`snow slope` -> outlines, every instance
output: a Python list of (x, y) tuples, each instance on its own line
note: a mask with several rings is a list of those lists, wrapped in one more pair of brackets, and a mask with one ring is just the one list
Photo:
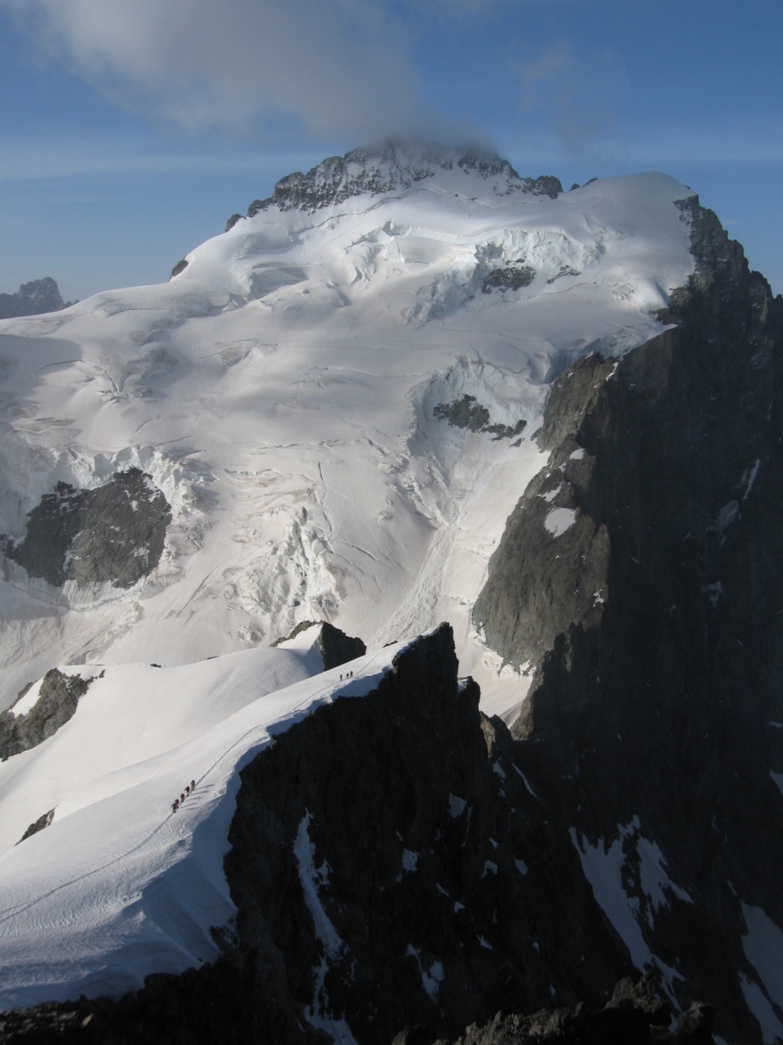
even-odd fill
[[(209, 929), (228, 925), (234, 912), (222, 866), (239, 782), (237, 770), (275, 736), (319, 706), (340, 697), (359, 697), (375, 688), (401, 645), (353, 661), (354, 677), (348, 682), (346, 668), (317, 673), (317, 628), (292, 648), (248, 650), (204, 663), (163, 669), (137, 664), (106, 667), (95, 678), (70, 721), (43, 744), (0, 764), (0, 952), (3, 969), (0, 1010), (47, 1000), (120, 993), (140, 987), (152, 971), (175, 972), (217, 958), (219, 951)], [(17, 845), (27, 825), (52, 808), (56, 811), (51, 825)], [(197, 785), (174, 813), (170, 805), (194, 778)]]
[[(155, 661), (170, 666), (272, 642), (303, 619), (326, 618), (374, 647), (449, 620), (455, 628), (461, 664), (479, 679), (489, 710), (511, 713), (525, 690), (480, 643), (468, 616), (508, 513), (543, 460), (532, 440), (552, 376), (591, 349), (621, 353), (660, 331), (653, 313), (692, 272), (688, 221), (674, 202), (690, 195), (689, 189), (658, 173), (601, 181), (553, 198), (508, 189), (508, 175), (455, 168), (376, 195), (365, 193), (311, 211), (268, 207), (192, 251), (186, 269), (168, 284), (104, 292), (59, 314), (0, 323), (0, 532), (19, 540), (27, 512), (61, 479), (78, 487), (98, 486), (119, 469), (138, 464), (164, 492), (174, 511), (162, 560), (154, 574), (126, 592), (110, 586), (54, 589), (6, 559), (0, 584), (2, 707), (55, 663)], [(520, 442), (449, 426), (433, 409), (468, 394), (487, 409), (494, 424), (527, 423)], [(492, 272), (534, 270), (529, 286), (482, 291)]]

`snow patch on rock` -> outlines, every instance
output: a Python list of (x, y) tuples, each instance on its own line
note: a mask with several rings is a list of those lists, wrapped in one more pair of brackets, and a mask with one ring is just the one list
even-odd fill
[(600, 906), (628, 948), (635, 967), (642, 971), (650, 963), (661, 969), (668, 992), (674, 1001), (673, 980), (682, 978), (652, 952), (645, 939), (643, 924), (653, 927), (655, 914), (663, 906), (668, 907), (673, 899), (692, 902), (688, 893), (671, 881), (665, 869), (665, 861), (659, 846), (642, 834), (639, 820), (636, 816), (627, 826), (618, 825), (618, 836), (608, 847), (602, 838), (594, 847), (572, 827), (570, 831), (572, 842), (579, 855), (584, 873)]
[(762, 908), (743, 903), (742, 908), (747, 930), (742, 939), (745, 956), (755, 971), (764, 989), (763, 994), (758, 985), (742, 976), (741, 981), (744, 993), (749, 1006), (761, 1025), (765, 1043), (772, 1043), (783, 1037), (783, 1023), (773, 1009), (771, 1003), (777, 1007), (778, 1011), (783, 1010), (783, 933)]
[(443, 963), (435, 958), (427, 971), (421, 957), (421, 952), (411, 944), (406, 951), (406, 956), (414, 959), (418, 966), (424, 990), (432, 1001), (437, 1004), (440, 986), (443, 982), (445, 977)]
[(545, 528), (554, 537), (559, 537), (570, 529), (576, 521), (577, 517), (577, 510), (563, 507), (554, 507), (547, 515), (544, 521)]

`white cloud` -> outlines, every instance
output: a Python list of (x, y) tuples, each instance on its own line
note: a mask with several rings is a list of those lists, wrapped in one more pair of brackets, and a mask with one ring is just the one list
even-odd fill
[(360, 134), (416, 128), (418, 81), (404, 30), (384, 4), (367, 0), (70, 0), (0, 0), (0, 6), (15, 12), (29, 36), (85, 79), (127, 104), (161, 113), (195, 129), (217, 125), (245, 131), (294, 117), (309, 132), (324, 135)]
[(535, 59), (522, 64), (519, 70), (524, 83), (530, 90), (537, 85), (549, 83), (554, 79), (558, 79), (565, 73), (571, 70), (574, 64), (573, 46), (567, 41), (560, 41), (547, 49)]
[(532, 129), (538, 122), (538, 130), (548, 136), (553, 133), (567, 154), (573, 156), (586, 154), (595, 149), (604, 150), (616, 133), (615, 122), (619, 85), (625, 77), (625, 68), (619, 56), (606, 48), (599, 50), (574, 46), (570, 40), (559, 40), (537, 53), (512, 57), (510, 66), (517, 76), (520, 87), (520, 107), (527, 127)]

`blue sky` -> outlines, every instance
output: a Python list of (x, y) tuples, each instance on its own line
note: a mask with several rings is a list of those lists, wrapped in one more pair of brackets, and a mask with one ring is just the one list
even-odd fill
[(389, 133), (419, 133), (444, 141), (473, 141), (494, 148), (524, 176), (554, 173), (566, 187), (591, 177), (662, 169), (692, 187), (743, 245), (751, 265), (765, 273), (776, 293), (783, 293), (783, 60), (783, 0), (314, 0), (0, 0), (0, 292), (12, 292), (24, 281), (51, 274), (67, 299), (83, 298), (102, 289), (167, 280), (171, 267), (195, 245), (222, 231), (228, 216), (271, 192), (276, 179)]

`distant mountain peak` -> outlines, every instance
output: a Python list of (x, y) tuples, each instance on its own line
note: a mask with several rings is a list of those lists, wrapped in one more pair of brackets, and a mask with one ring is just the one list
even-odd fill
[[(460, 172), (467, 177), (478, 177), (486, 181), (488, 191), (501, 196), (519, 192), (555, 197), (563, 188), (555, 177), (521, 178), (508, 161), (489, 151), (475, 146), (453, 147), (419, 139), (407, 139), (388, 137), (372, 145), (355, 149), (342, 156), (328, 157), (307, 173), (295, 172), (278, 181), (271, 197), (253, 202), (246, 213), (250, 217), (273, 206), (285, 211), (294, 208), (311, 212), (363, 194), (375, 195), (407, 189), (420, 182), (435, 178), (444, 173)], [(229, 221), (229, 228), (240, 218), (235, 214)]]
[(0, 318), (14, 318), (58, 311), (67, 307), (72, 303), (63, 301), (56, 281), (51, 277), (45, 277), (21, 285), (18, 291), (13, 294), (0, 294)]

